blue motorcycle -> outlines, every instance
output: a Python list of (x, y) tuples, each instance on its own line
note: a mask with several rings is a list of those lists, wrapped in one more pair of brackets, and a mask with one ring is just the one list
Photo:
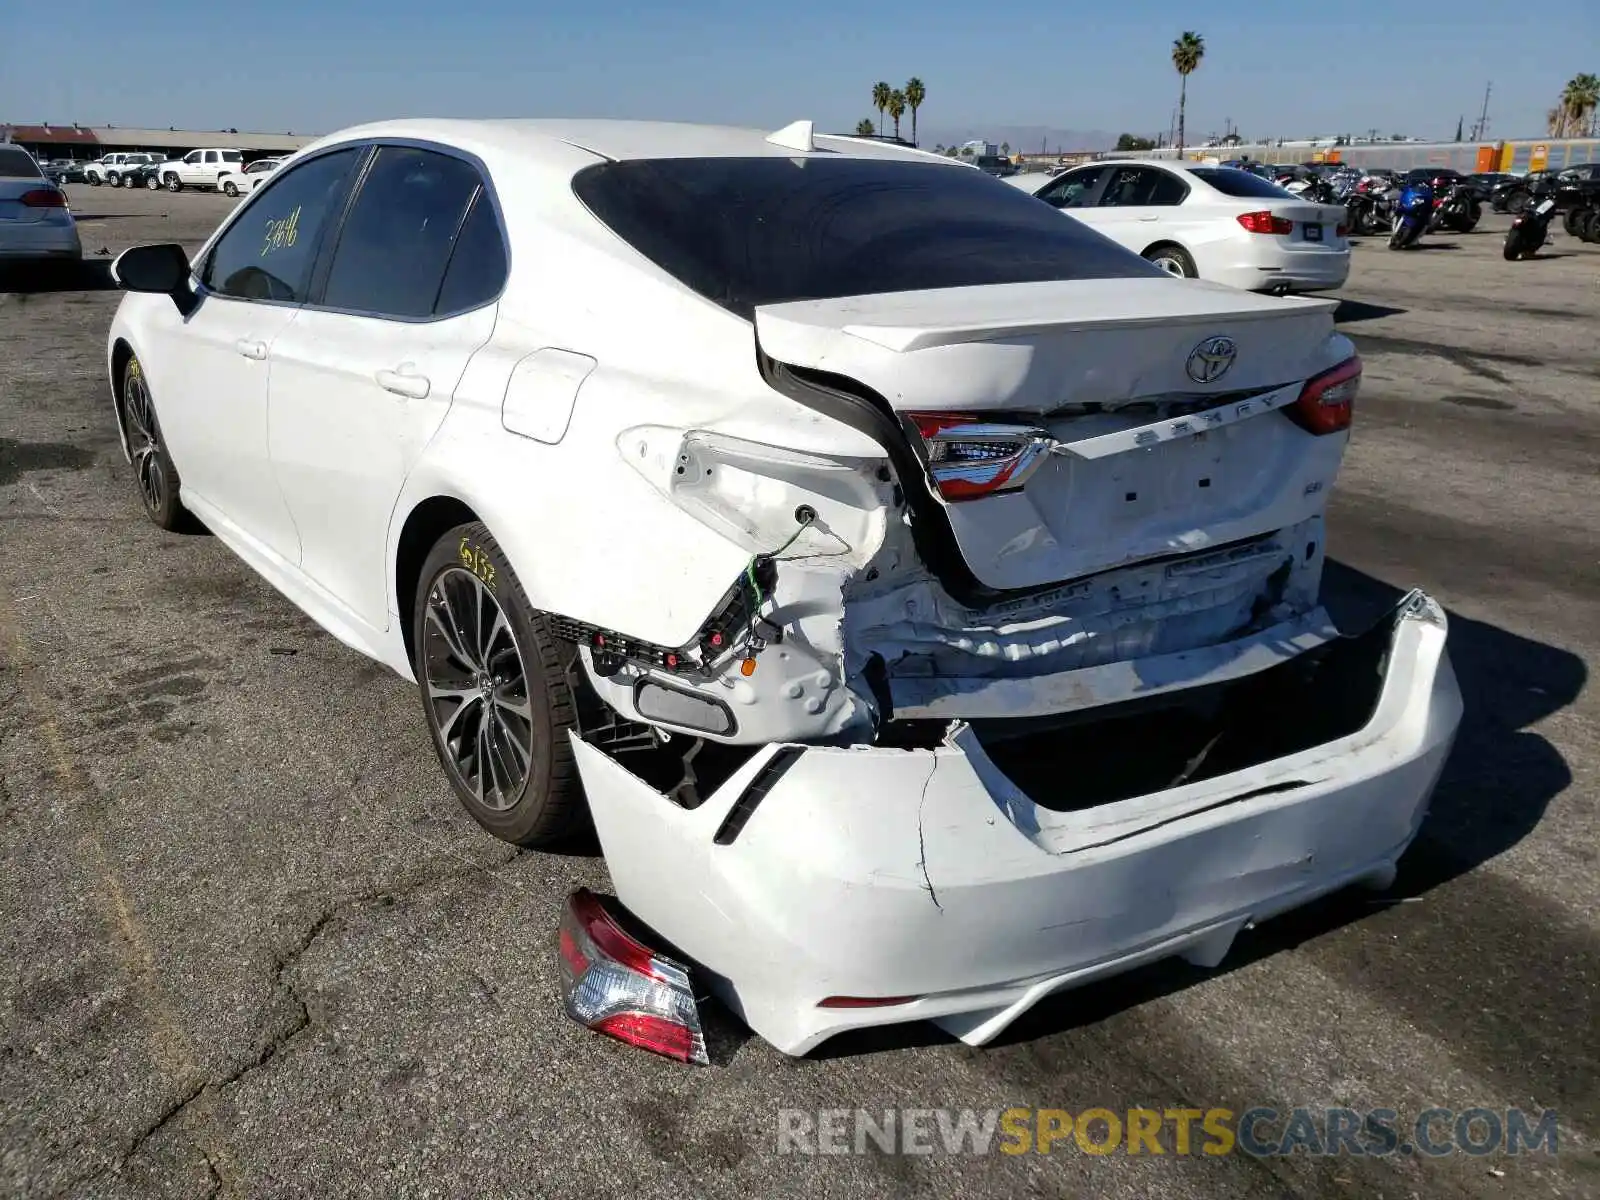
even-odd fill
[(1434, 210), (1434, 195), (1432, 187), (1424, 182), (1406, 186), (1400, 193), (1394, 208), (1394, 217), (1389, 246), (1391, 250), (1405, 249), (1416, 244), (1429, 226)]

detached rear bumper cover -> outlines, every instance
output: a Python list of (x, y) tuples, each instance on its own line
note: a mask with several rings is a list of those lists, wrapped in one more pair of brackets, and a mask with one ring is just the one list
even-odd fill
[[(707, 971), (714, 989), (760, 1034), (782, 1051), (799, 1055), (848, 1028), (930, 1018), (973, 1045), (986, 1043), (1046, 994), (1176, 954), (1209, 966), (1221, 960), (1239, 929), (1355, 881), (1385, 882), (1416, 834), (1459, 723), (1462, 700), (1445, 651), (1445, 613), (1428, 597), (1412, 592), (1393, 613), (1376, 709), (1354, 734), (1266, 763), (1154, 794), (1075, 811), (1039, 807), (1000, 772), (967, 726), (958, 725), (937, 750), (766, 747), (697, 810), (680, 809), (601, 752), (579, 741), (575, 750), (611, 873), (621, 902)], [(732, 843), (717, 844), (716, 833), (758, 776), (762, 800)], [(917, 996), (911, 1003), (879, 1008), (818, 1008), (819, 1000), (833, 996)], [(782, 773), (763, 771), (781, 753), (788, 760)]]

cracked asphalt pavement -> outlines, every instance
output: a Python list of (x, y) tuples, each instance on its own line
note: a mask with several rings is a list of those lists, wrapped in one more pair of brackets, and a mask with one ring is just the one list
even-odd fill
[[(1589, 674), (1600, 653), (1600, 250), (1560, 235), (1538, 261), (1501, 260), (1502, 217), (1467, 236), (1436, 237), (1411, 254), (1362, 243), (1339, 315), (1368, 364), (1352, 448), (1331, 506), (1329, 598), (1353, 623), (1418, 584), (1445, 602), (1468, 717), (1424, 831), (1389, 892), (1344, 894), (1246, 933), (1216, 971), (1165, 964), (1055, 998), (986, 1050), (972, 1050), (923, 1025), (835, 1041), (807, 1060), (786, 1060), (715, 1009), (707, 1015), (712, 1067), (692, 1070), (586, 1033), (561, 1016), (551, 942), (561, 901), (573, 887), (609, 888), (597, 856), (518, 853), (483, 834), (463, 815), (436, 767), (413, 689), (324, 635), (210, 537), (165, 535), (143, 520), (108, 405), (102, 345), (116, 294), (75, 289), (0, 294), (0, 1067), (0, 1194), (19, 1197), (502, 1196), (1593, 1196), (1600, 1194), (1600, 818), (1600, 708)], [(780, 1108), (1245, 1107), (1556, 1108), (1560, 1154), (1277, 1158), (1129, 1155), (797, 1155), (777, 1152)], [(230, 205), (222, 197), (69, 188), (90, 255), (145, 240), (200, 242)]]

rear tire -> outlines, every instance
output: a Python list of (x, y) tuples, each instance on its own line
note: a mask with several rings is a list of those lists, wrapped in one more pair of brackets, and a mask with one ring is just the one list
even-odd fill
[(1582, 238), (1582, 223), (1586, 210), (1579, 208), (1570, 208), (1563, 215), (1563, 225), (1566, 233), (1573, 237)]
[(483, 828), (500, 839), (521, 846), (544, 846), (562, 841), (581, 828), (587, 810), (568, 734), (576, 725), (576, 709), (564, 667), (571, 648), (553, 638), (542, 614), (533, 609), (499, 545), (484, 524), (476, 522), (453, 528), (436, 543), (423, 565), (417, 585), (413, 626), (414, 667), (425, 716), (438, 757), (462, 805)]
[(1524, 191), (1516, 191), (1507, 196), (1505, 204), (1505, 210), (1512, 215), (1519, 215), (1527, 208), (1530, 198), (1528, 193)]
[(161, 184), (159, 179), (155, 174), (151, 174), (146, 181), (146, 187), (150, 190), (160, 190)]
[(179, 501), (181, 482), (178, 471), (168, 451), (156, 416), (153, 399), (137, 358), (130, 358), (124, 370), (120, 415), (135, 473), (135, 480), (144, 509), (153, 523), (165, 531), (179, 531), (190, 527), (192, 519)]
[(1143, 258), (1175, 277), (1198, 278), (1198, 270), (1191, 256), (1180, 247), (1173, 245), (1165, 245), (1151, 248), (1144, 253)]

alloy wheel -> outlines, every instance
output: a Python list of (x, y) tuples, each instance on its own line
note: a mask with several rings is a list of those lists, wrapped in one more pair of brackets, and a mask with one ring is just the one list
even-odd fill
[(154, 516), (162, 512), (166, 504), (169, 481), (163, 464), (157, 424), (150, 395), (141, 371), (129, 374), (125, 387), (124, 408), (126, 413), (128, 442), (141, 498), (148, 512)]
[(534, 716), (529, 696), (528, 674), (520, 645), (504, 610), (490, 589), (471, 571), (452, 565), (438, 573), (427, 595), (423, 635), (423, 675), (428, 714), (448, 767), (477, 802), (495, 812), (506, 812), (521, 801), (533, 764)]

